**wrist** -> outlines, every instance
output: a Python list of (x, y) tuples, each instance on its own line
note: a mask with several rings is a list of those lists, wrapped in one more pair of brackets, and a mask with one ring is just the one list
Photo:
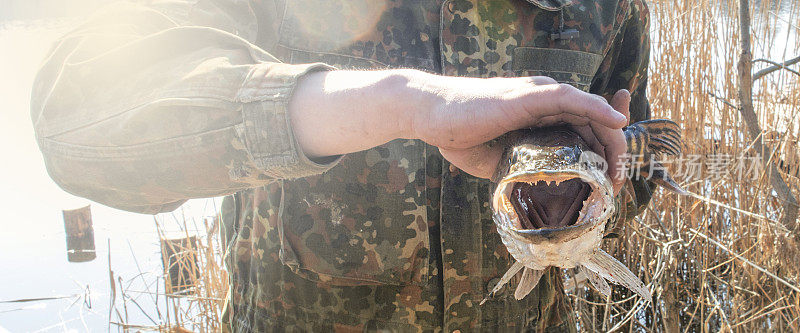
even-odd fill
[(391, 80), (396, 85), (388, 91), (393, 91), (392, 100), (393, 113), (399, 120), (399, 138), (412, 139), (423, 139), (419, 133), (420, 123), (426, 122), (431, 111), (437, 107), (441, 100), (436, 84), (442, 76), (412, 69), (400, 69), (391, 71), (395, 79)]
[(336, 71), (312, 73), (305, 76), (299, 81), (288, 107), (291, 121), (298, 144), (309, 157), (317, 157), (344, 154), (370, 148), (398, 138), (412, 139), (416, 138), (413, 124), (419, 114), (430, 108), (431, 94), (422, 89), (426, 80), (437, 76), (410, 69), (376, 71)]
[(391, 69), (383, 71), (377, 71), (379, 78), (370, 88), (372, 107), (377, 117), (371, 128), (385, 134), (387, 140), (400, 139), (413, 139), (412, 123), (413, 115), (416, 111), (415, 100), (419, 99), (417, 91), (411, 83), (423, 72), (411, 69)]

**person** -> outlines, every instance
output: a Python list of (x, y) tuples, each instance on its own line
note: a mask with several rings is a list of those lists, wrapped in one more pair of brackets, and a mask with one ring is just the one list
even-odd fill
[[(457, 331), (518, 329), (575, 331), (576, 327), (563, 292), (559, 270), (550, 269), (534, 292), (519, 302), (507, 291), (478, 306), (509, 266), (511, 259), (491, 223), (489, 179), (503, 147), (495, 139), (514, 129), (570, 123), (615, 170), (625, 149), (622, 126), (650, 117), (646, 93), (649, 50), (647, 9), (642, 0), (292, 0), (176, 0), (137, 4), (117, 4), (97, 14), (59, 40), (41, 68), (34, 85), (31, 111), (38, 141), (50, 176), (66, 191), (123, 210), (152, 214), (171, 211), (188, 199), (227, 195), (223, 203), (223, 230), (230, 287), (223, 318), (227, 331)], [(634, 182), (638, 206), (648, 203), (650, 189), (645, 182)], [(617, 194), (623, 183), (612, 172)]]

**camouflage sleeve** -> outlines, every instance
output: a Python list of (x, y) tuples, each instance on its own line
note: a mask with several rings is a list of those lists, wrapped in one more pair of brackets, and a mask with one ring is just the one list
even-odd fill
[(630, 108), (631, 114), (631, 122), (641, 121), (650, 118), (650, 107), (646, 94), (650, 51), (649, 28), (649, 12), (645, 0), (628, 0), (628, 14), (613, 50), (608, 53), (610, 65), (612, 69), (609, 75), (608, 83), (602, 95), (611, 97), (617, 90), (626, 89), (630, 91), (632, 96)]
[(298, 78), (311, 71), (333, 69), (325, 64), (290, 65), (282, 63), (248, 41), (255, 39), (260, 28), (248, 1), (232, 0), (209, 1), (165, 1), (163, 5), (119, 4), (98, 13), (59, 40), (43, 64), (34, 83), (30, 114), (49, 175), (66, 191), (116, 208), (143, 213), (155, 213), (172, 210), (190, 198), (217, 196), (266, 184), (275, 179), (297, 178), (324, 172), (338, 162), (338, 157), (314, 161), (306, 157), (296, 144), (288, 118), (287, 104)]
[[(651, 117), (647, 91), (648, 68), (650, 53), (649, 26), (649, 12), (645, 0), (622, 0), (627, 2), (628, 7), (627, 14), (618, 37), (604, 62), (608, 72), (607, 84), (600, 94), (608, 98), (620, 89), (628, 89), (631, 93), (631, 99), (630, 110), (632, 123), (648, 119)], [(655, 184), (644, 179), (631, 179), (629, 190), (623, 190), (620, 212), (622, 220), (629, 220), (642, 213), (650, 201), (652, 193), (655, 189)], [(623, 227), (619, 222), (608, 230), (618, 234), (612, 229)], [(631, 192), (632, 196), (624, 195)]]

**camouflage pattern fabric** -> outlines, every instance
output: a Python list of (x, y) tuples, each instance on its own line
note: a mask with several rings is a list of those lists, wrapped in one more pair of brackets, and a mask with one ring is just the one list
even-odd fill
[[(291, 0), (205, 0), (158, 2), (150, 7), (132, 6), (121, 9), (113, 16), (95, 18), (63, 39), (37, 79), (32, 112), (40, 145), (52, 176), (69, 191), (123, 209), (150, 213), (172, 209), (188, 198), (239, 192), (224, 199), (223, 221), (231, 283), (224, 319), (232, 332), (295, 331), (575, 331), (575, 322), (563, 291), (561, 271), (551, 268), (531, 294), (519, 302), (510, 293), (516, 282), (482, 306), (477, 305), (510, 266), (510, 257), (496, 232), (489, 207), (490, 183), (463, 173), (443, 159), (436, 148), (416, 140), (396, 140), (369, 150), (344, 156), (340, 160), (310, 161), (295, 146), (284, 109), (297, 77), (309, 71), (331, 69), (324, 65), (295, 66), (290, 64), (322, 63), (339, 68), (413, 68), (441, 74), (479, 77), (544, 75), (606, 97), (623, 88), (632, 91), (632, 122), (650, 117), (645, 91), (649, 51), (647, 9), (642, 0)], [(90, 110), (95, 105), (156, 105), (133, 117), (115, 117), (111, 111), (101, 121), (79, 113), (76, 120), (144, 131), (136, 140), (111, 136), (104, 148), (122, 146), (126, 151), (64, 153), (107, 130), (65, 132), (48, 128), (73, 110)], [(633, 182), (633, 212), (649, 202), (650, 189), (645, 182)], [(126, 71), (91, 80), (96, 85), (75, 84), (94, 72), (126, 65)], [(173, 140), (149, 135), (156, 124), (169, 126)], [(172, 101), (177, 91), (193, 93), (180, 101), (200, 101), (191, 107)], [(92, 61), (77, 62), (65, 72), (60, 66), (76, 55)], [(159, 47), (160, 53), (143, 53), (137, 47), (148, 43)], [(551, 39), (552, 35), (574, 29), (571, 39)], [(170, 147), (149, 151), (134, 150), (147, 145)], [(141, 95), (154, 89), (164, 94)], [(181, 118), (184, 125), (169, 125)]]
[[(367, 151), (345, 156), (338, 165), (322, 175), (284, 182), (282, 197), (279, 183), (244, 195), (242, 226), (249, 237), (237, 239), (229, 264), (237, 268), (234, 275), (233, 327), (262, 329), (272, 327), (311, 330), (469, 331), (477, 329), (494, 330), (573, 331), (575, 326), (563, 293), (560, 270), (551, 269), (534, 292), (520, 302), (506, 291), (481, 307), (477, 305), (510, 265), (510, 257), (494, 229), (489, 206), (490, 182), (469, 176), (443, 160), (435, 148), (414, 140), (398, 140)], [(645, 93), (648, 50), (646, 8), (640, 1), (567, 1), (560, 11), (548, 7), (554, 1), (390, 1), (382, 8), (356, 8), (353, 1), (288, 1), (276, 48), (269, 52), (292, 63), (323, 62), (341, 68), (409, 67), (451, 75), (479, 77), (545, 75), (607, 97), (623, 87), (634, 92), (633, 120), (649, 117)], [(564, 28), (579, 30), (579, 38), (554, 42), (549, 36), (559, 28), (563, 13)], [(281, 258), (280, 204), (283, 197), (284, 251), (294, 253)]]

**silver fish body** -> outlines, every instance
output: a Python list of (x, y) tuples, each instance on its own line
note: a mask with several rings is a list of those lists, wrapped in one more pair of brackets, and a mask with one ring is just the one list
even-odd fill
[[(606, 174), (605, 160), (592, 151), (578, 134), (566, 127), (552, 127), (533, 130), (518, 131), (509, 136), (509, 144), (493, 178), (496, 184), (492, 196), (493, 218), (502, 241), (516, 261), (486, 298), (492, 297), (520, 271), (524, 271), (515, 293), (516, 299), (522, 299), (534, 288), (546, 268), (553, 266), (564, 268), (579, 268), (586, 273), (595, 288), (606, 296), (610, 295), (610, 288), (605, 280), (622, 285), (649, 300), (652, 296), (641, 280), (622, 264), (600, 248), (607, 224), (615, 216), (616, 208), (612, 185)], [(667, 120), (651, 120), (634, 124), (624, 129), (630, 153), (639, 164), (659, 171), (647, 173), (657, 183), (674, 192), (686, 194), (657, 164), (655, 169), (649, 167), (649, 163), (656, 163), (651, 157), (657, 153), (677, 154), (680, 150), (680, 134), (676, 124)]]

